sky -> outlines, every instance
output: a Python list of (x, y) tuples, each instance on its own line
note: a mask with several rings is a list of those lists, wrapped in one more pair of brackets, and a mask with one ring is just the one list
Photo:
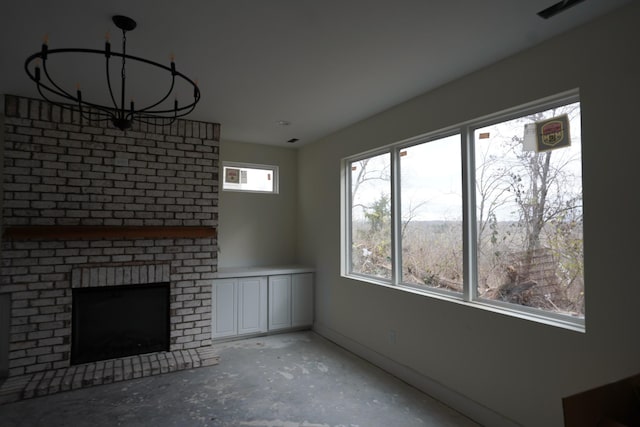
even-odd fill
[[(401, 176), (402, 192), (401, 197), (403, 218), (410, 217), (414, 220), (445, 220), (460, 221), (462, 217), (461, 146), (459, 134), (401, 149)], [(514, 136), (520, 138), (524, 137), (524, 124), (534, 122), (529, 118), (512, 120), (476, 129), (474, 133), (476, 152), (476, 169), (479, 170), (482, 164), (480, 160), (484, 154), (492, 155), (499, 159), (499, 167), (512, 171), (516, 170), (513, 166), (518, 164), (513, 153), (509, 151), (505, 142), (510, 142)], [(549, 119), (567, 111), (571, 112), (570, 130), (571, 136), (571, 146), (554, 150), (551, 156), (552, 164), (564, 164), (563, 170), (575, 178), (572, 183), (569, 179), (563, 181), (564, 187), (560, 191), (581, 193), (581, 140), (579, 102), (560, 109), (543, 111), (536, 119)], [(370, 205), (383, 194), (390, 194), (390, 182), (378, 179), (365, 182), (358, 188), (354, 204)], [(368, 171), (385, 170), (388, 178), (390, 154), (384, 154), (371, 159), (367, 167)], [(507, 203), (498, 212), (499, 220), (512, 221), (518, 219), (516, 203)], [(354, 208), (354, 217), (362, 219), (362, 211)], [(353, 180), (358, 175), (358, 170), (352, 172)], [(490, 135), (484, 138), (479, 137), (481, 133)]]

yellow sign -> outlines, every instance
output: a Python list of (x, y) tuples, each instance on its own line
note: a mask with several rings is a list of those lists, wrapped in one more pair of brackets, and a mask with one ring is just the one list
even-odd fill
[(225, 182), (230, 183), (239, 183), (240, 179), (239, 174), (240, 174), (240, 170), (235, 168), (226, 168), (225, 181)]
[(538, 152), (542, 152), (569, 146), (571, 143), (569, 129), (569, 120), (567, 114), (536, 123), (536, 147)]

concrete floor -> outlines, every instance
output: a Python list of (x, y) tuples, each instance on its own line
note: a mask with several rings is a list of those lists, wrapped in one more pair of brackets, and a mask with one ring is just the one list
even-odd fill
[(61, 393), (0, 406), (0, 427), (70, 426), (75, 427), (129, 426), (294, 427), (393, 427), (434, 426), (478, 426), (472, 421), (312, 332), (305, 331), (216, 344), (220, 357), (220, 365), (189, 370)]

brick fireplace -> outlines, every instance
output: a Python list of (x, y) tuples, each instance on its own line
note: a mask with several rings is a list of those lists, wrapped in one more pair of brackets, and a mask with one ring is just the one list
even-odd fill
[(180, 120), (167, 127), (143, 124), (123, 133), (106, 124), (81, 122), (77, 113), (38, 100), (5, 95), (3, 197), (0, 294), (10, 295), (10, 313), (8, 368), (9, 377), (40, 373), (69, 367), (71, 363), (73, 289), (96, 287), (125, 287), (161, 282), (169, 282), (169, 351), (190, 351), (211, 345), (211, 280), (217, 269), (217, 245), (219, 124)]

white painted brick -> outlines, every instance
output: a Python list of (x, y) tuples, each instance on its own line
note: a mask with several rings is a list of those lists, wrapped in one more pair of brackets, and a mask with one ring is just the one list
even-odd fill
[[(63, 359), (63, 354), (47, 354), (49, 355), (38, 356), (37, 359), (37, 363), (46, 363), (50, 362), (59, 361)], [(52, 373), (54, 372), (52, 371), (48, 371)]]
[[(64, 312), (65, 308), (64, 306), (60, 305), (53, 305), (51, 306), (41, 307), (40, 309), (40, 313), (43, 314), (51, 314), (60, 313)], [(54, 304), (58, 304), (57, 300)]]
[(122, 267), (117, 267), (116, 266), (115, 271), (114, 285), (122, 285), (124, 282), (124, 271)]
[(89, 273), (89, 283), (86, 284), (86, 286), (95, 286), (100, 284), (99, 279), (99, 271), (96, 269), (88, 269)]
[(108, 268), (107, 271), (107, 276), (105, 284), (111, 285), (115, 285), (115, 269), (113, 268)]
[(97, 284), (101, 286), (105, 286), (108, 285), (107, 278), (107, 268), (105, 267), (100, 267), (99, 269), (98, 267), (98, 272), (97, 276), (98, 276), (97, 280)]
[[(131, 267), (129, 266), (124, 266), (123, 268), (122, 266), (123, 272), (123, 284), (128, 285), (132, 284), (131, 283)], [(130, 257), (125, 255), (121, 255), (121, 256), (114, 257), (114, 262), (124, 261), (130, 259)]]
[(176, 330), (182, 330), (181, 334), (184, 335), (187, 333), (185, 332), (187, 329), (191, 329), (195, 326), (194, 322), (183, 322), (175, 325)]
[(35, 332), (31, 332), (27, 334), (27, 338), (30, 340), (36, 340), (49, 338), (53, 337), (53, 331), (37, 331)]
[[(25, 342), (26, 338), (26, 333), (36, 331), (37, 329), (37, 325), (27, 324), (22, 324), (20, 325), (12, 325), (9, 330), (12, 337), (20, 335), (24, 335), (24, 337), (16, 342), (16, 340), (12, 340), (17, 343), (11, 346), (13, 349), (34, 347), (36, 343)], [(28, 346), (18, 347), (17, 348), (18, 344), (33, 344)]]
[(130, 275), (131, 276), (130, 281), (131, 284), (138, 284), (142, 283), (140, 280), (140, 267), (138, 266), (131, 266)]
[[(85, 124), (83, 128), (73, 123), (56, 124), (8, 118), (13, 134), (6, 138), (12, 148), (5, 151), (5, 173), (13, 177), (5, 184), (5, 225), (12, 225), (166, 225), (217, 225), (217, 197), (210, 194), (217, 191), (218, 181), (213, 179), (219, 168), (209, 166), (217, 162), (218, 143), (198, 139), (214, 132), (214, 125), (181, 121), (167, 129), (144, 126), (144, 132), (128, 132), (125, 138), (121, 132)], [(36, 342), (44, 348), (55, 346), (54, 355), (41, 354), (38, 360), (29, 361), (29, 372), (35, 372), (53, 366), (68, 366), (72, 293), (68, 287), (131, 284), (171, 281), (171, 261), (176, 267), (171, 295), (182, 297), (171, 309), (172, 347), (193, 348), (210, 342), (211, 289), (193, 285), (193, 281), (212, 273), (210, 264), (202, 264), (201, 259), (215, 266), (215, 247), (206, 250), (184, 242), (178, 243), (170, 239), (154, 240), (131, 240), (126, 247), (119, 241), (95, 241), (82, 246), (45, 246), (63, 242), (45, 242), (22, 251), (12, 250), (2, 252), (5, 266), (13, 269), (10, 284), (2, 277), (3, 290), (15, 293), (12, 297), (14, 311), (36, 309), (19, 312), (12, 322), (12, 349), (17, 345), (34, 346)], [(48, 117), (49, 111), (39, 101), (17, 98), (25, 111), (40, 121), (40, 112)], [(130, 159), (129, 167), (114, 166), (115, 157)], [(174, 335), (177, 327), (187, 329), (192, 338)], [(109, 263), (127, 263), (131, 261), (147, 263), (142, 265), (105, 266)], [(11, 375), (26, 372), (23, 365), (10, 367)], [(63, 114), (58, 107), (52, 107), (50, 116), (58, 118)], [(75, 119), (69, 112), (63, 118), (68, 122)], [(173, 131), (175, 136), (154, 134)], [(95, 263), (93, 267), (81, 267), (86, 262)], [(194, 307), (184, 307), (181, 302), (188, 302)], [(198, 312), (181, 312), (195, 307)]]
[[(183, 321), (186, 322), (202, 320), (202, 316), (199, 314), (194, 314), (190, 315), (187, 315), (183, 316)], [(186, 310), (188, 309), (183, 309)]]
[(193, 340), (189, 342), (186, 342), (182, 345), (183, 349), (194, 349), (202, 346), (200, 342), (198, 341)]

